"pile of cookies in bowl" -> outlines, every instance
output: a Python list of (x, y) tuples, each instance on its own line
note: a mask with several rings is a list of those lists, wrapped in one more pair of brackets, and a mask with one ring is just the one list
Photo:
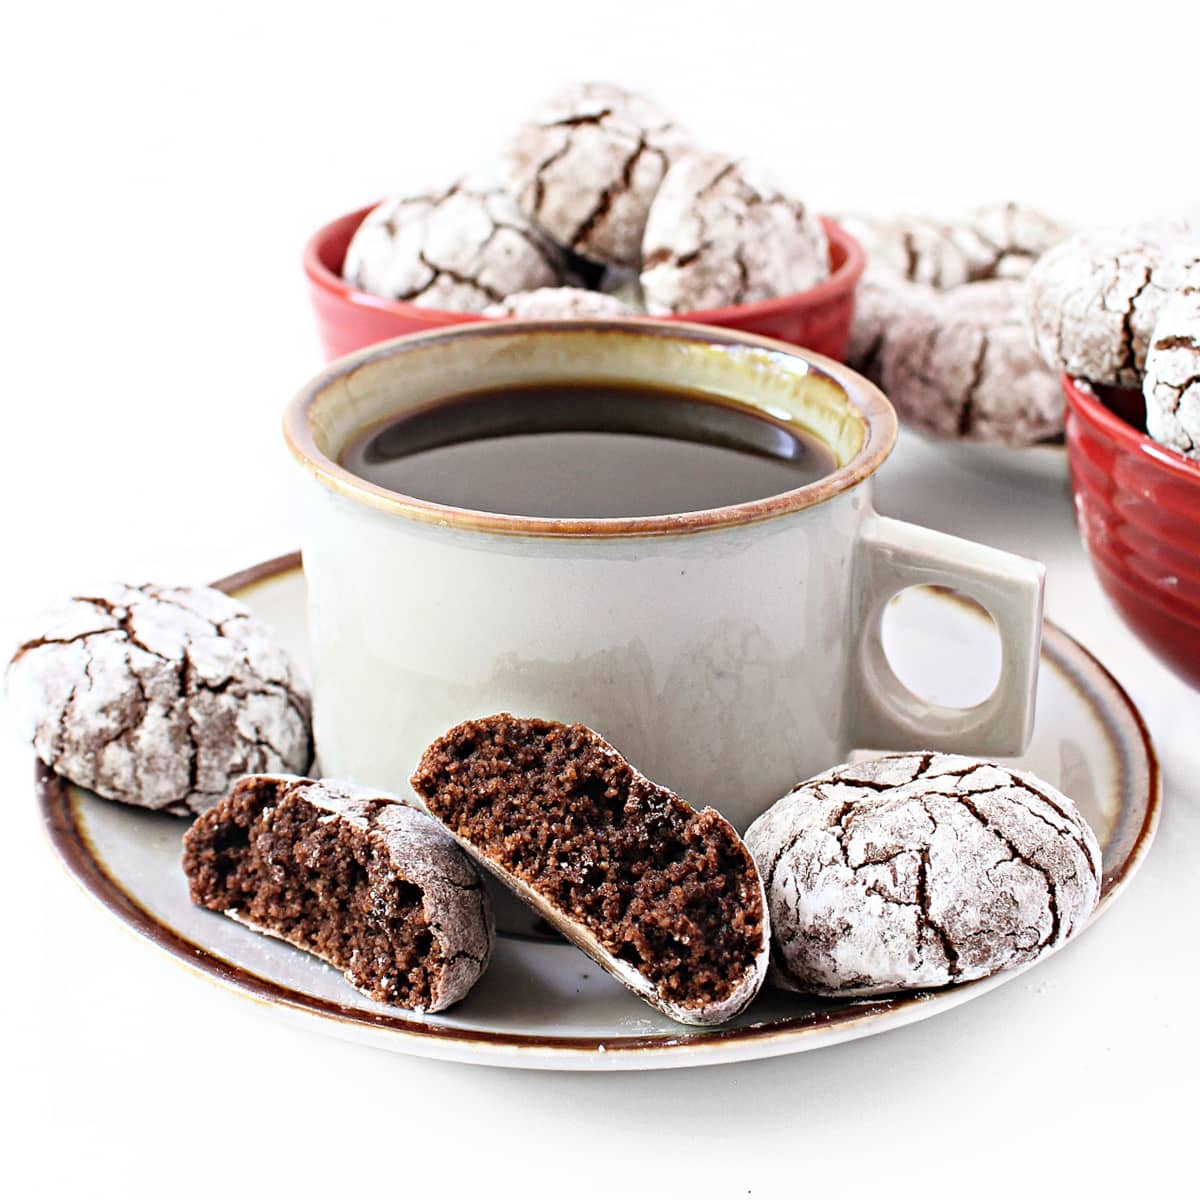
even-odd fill
[(1012, 203), (1000, 203), (954, 217), (843, 218), (843, 225), (862, 241), (869, 263), (857, 296), (855, 319), (846, 361), (882, 388), (907, 426), (935, 439), (985, 443), (1020, 449), (1062, 439), (1062, 396), (1057, 373), (1039, 355), (1028, 333), (1027, 277), (1041, 257), (1069, 234), (1061, 224), (1038, 211)]
[(563, 88), (517, 127), (495, 163), (417, 194), (402, 194), (336, 219), (312, 236), (303, 259), (322, 341), (330, 359), (390, 337), (491, 317), (560, 318), (647, 315), (727, 327), (790, 341), (839, 359), (844, 355), (863, 257), (858, 244), (831, 219), (819, 217), (800, 196), (791, 195), (760, 166), (702, 144), (651, 100), (611, 83), (582, 83)]
[(1072, 486), (1080, 531), (1102, 586), (1129, 624), (1159, 657), (1195, 686), (1200, 686), (1200, 457), (1200, 222), (1164, 221), (1090, 233), (1069, 239), (1043, 258), (1030, 278), (1028, 300), (1033, 337), (1045, 361), (1060, 374), (1067, 403), (1067, 440)]

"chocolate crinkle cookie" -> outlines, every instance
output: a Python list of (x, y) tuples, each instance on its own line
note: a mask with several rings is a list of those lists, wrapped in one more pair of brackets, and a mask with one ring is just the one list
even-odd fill
[(515, 293), (483, 310), (484, 316), (538, 319), (559, 319), (625, 316), (631, 315), (634, 311), (621, 299), (615, 295), (573, 287), (553, 287)]
[(935, 309), (938, 302), (938, 293), (931, 285), (911, 281), (887, 271), (869, 270), (862, 277), (855, 298), (854, 318), (846, 353), (846, 362), (877, 385), (882, 386), (882, 369), (884, 349), (893, 330), (899, 328), (910, 314), (924, 314)]
[(800, 201), (790, 197), (755, 167), (718, 152), (692, 151), (681, 156), (668, 171), (650, 209), (643, 241), (641, 283), (648, 313), (669, 314), (749, 303), (805, 290), (824, 280), (829, 274), (829, 246), (820, 220)]
[(271, 630), (230, 597), (211, 588), (116, 584), (72, 599), (44, 616), (35, 634), (19, 647), (6, 672), (8, 699), (44, 763), (71, 781), (109, 799), (177, 814), (202, 813), (225, 794), (235, 778), (252, 771), (305, 771), (312, 760), (309, 693)]
[(1069, 798), (1026, 772), (968, 758), (931, 753), (895, 754), (836, 768), (798, 786), (752, 825), (745, 838), (765, 880), (772, 925), (772, 979), (783, 988), (819, 994), (868, 995), (964, 982), (1033, 961), (1055, 949), (1083, 927), (1099, 899), (1102, 858), (1094, 835)]
[(373, 999), (418, 1011), (437, 1012), (463, 998), (486, 969), (494, 941), (493, 916), (480, 877), (468, 858), (429, 816), (391, 795), (331, 781), (259, 774), (240, 779), (228, 797), (202, 815), (184, 836), (183, 866), (194, 902), (313, 954), (342, 971), (349, 983)]
[(600, 263), (630, 266), (638, 265), (643, 233), (651, 202), (672, 161), (690, 143), (687, 135), (650, 100), (614, 85), (594, 82), (568, 86), (548, 101), (518, 130), (508, 149), (510, 188), (524, 212), (561, 245), (584, 258)]
[(843, 224), (867, 249), (869, 264), (859, 289), (846, 362), (882, 387), (907, 423), (935, 436), (1023, 446), (1057, 436), (1062, 432), (1062, 407), (1057, 378), (1032, 349), (1026, 323), (1026, 301), (1021, 282), (1039, 256), (1066, 236), (1066, 229), (1039, 211), (1010, 202), (979, 208), (957, 220), (843, 218)]
[(840, 223), (863, 247), (867, 255), (869, 276), (877, 276), (885, 272), (896, 279), (941, 289), (960, 285), (977, 276), (983, 265), (983, 248), (975, 237), (946, 223), (918, 217), (883, 219), (846, 215), (839, 218)]
[(926, 295), (924, 304), (910, 306), (892, 320), (878, 354), (877, 380), (906, 423), (938, 437), (1003, 443), (1012, 446), (1030, 445), (1058, 434), (1062, 428), (1062, 397), (1057, 376), (1043, 363), (1029, 342), (1023, 307), (1024, 282), (1015, 280), (995, 280), (966, 284), (945, 293)]
[(1180, 220), (1082, 234), (1067, 240), (1042, 257), (1029, 276), (1029, 318), (1037, 348), (1050, 368), (1097, 383), (1131, 388), (1141, 386), (1150, 337), (1167, 297), (1181, 287), (1188, 272), (1200, 262), (1200, 229)]
[(1165, 303), (1152, 333), (1146, 357), (1143, 390), (1146, 406), (1147, 431), (1155, 440), (1191, 458), (1200, 459), (1200, 268), (1193, 268), (1182, 285)]
[(976, 274), (973, 278), (1025, 278), (1041, 256), (1070, 235), (1071, 231), (1058, 221), (1035, 209), (1011, 201), (977, 208), (962, 223), (983, 244), (985, 255), (982, 261), (983, 274)]
[(769, 928), (761, 880), (747, 849), (728, 822), (712, 809), (697, 811), (667, 789), (646, 779), (597, 733), (583, 726), (499, 714), (455, 726), (426, 749), (411, 783), (429, 810), (479, 862), (496, 874), (582, 950), (634, 992), (677, 1022), (707, 1026), (732, 1018), (748, 1006), (762, 985), (768, 960)]
[(845, 228), (865, 246), (871, 274), (883, 269), (900, 278), (945, 290), (967, 283), (998, 278), (1022, 278), (1041, 255), (1068, 235), (1068, 231), (1056, 221), (1034, 209), (1009, 201), (976, 209), (960, 219), (944, 220), (907, 216), (885, 219), (849, 215), (840, 220)]
[(352, 238), (345, 257), (343, 276), (348, 282), (371, 293), (424, 307), (477, 312), (515, 292), (554, 286), (571, 280), (562, 252), (528, 221), (513, 199), (505, 190), (467, 178), (438, 193), (388, 199), (367, 215)]

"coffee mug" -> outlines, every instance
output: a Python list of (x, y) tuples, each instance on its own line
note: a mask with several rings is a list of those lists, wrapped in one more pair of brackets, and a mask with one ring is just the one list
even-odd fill
[[(795, 783), (843, 760), (850, 748), (929, 749), (984, 755), (1017, 755), (1031, 733), (1041, 632), (1043, 567), (1010, 554), (874, 513), (871, 478), (893, 449), (897, 418), (882, 392), (843, 365), (785, 344), (700, 326), (632, 320), (563, 323), (489, 322), (397, 339), (338, 360), (302, 390), (285, 412), (285, 437), (307, 473), (302, 550), (308, 591), (316, 744), (324, 773), (407, 794), (409, 776), (426, 744), (458, 721), (504, 710), (592, 726), (649, 776), (699, 806), (712, 805), (742, 830)], [(451, 396), (549, 381), (665, 387), (794, 426), (830, 447), (836, 465), (827, 475), (791, 491), (706, 510), (632, 517), (532, 517), (454, 507), (394, 492), (349, 472), (340, 461), (362, 433), (404, 413), (429, 410)], [(924, 701), (899, 681), (882, 647), (880, 622), (888, 600), (909, 586), (945, 585), (973, 597), (992, 614), (1002, 643), (1000, 680), (990, 697), (967, 709), (946, 708)]]

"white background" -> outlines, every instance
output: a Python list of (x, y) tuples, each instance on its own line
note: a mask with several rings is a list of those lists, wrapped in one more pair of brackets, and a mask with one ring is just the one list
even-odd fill
[[(818, 209), (949, 211), (1014, 196), (1080, 224), (1200, 209), (1196, 114), (1200, 20), (1193, 5), (884, 5), (573, 3), (390, 3), (26, 4), (6, 11), (0, 42), (2, 412), (0, 650), (11, 649), (20, 619), (60, 594), (112, 576), (202, 582), (295, 546), (299, 535), (277, 426), (281, 405), (320, 363), (297, 258), (314, 226), (389, 191), (441, 181), (489, 155), (524, 108), (565, 80), (599, 76), (648, 90), (706, 139), (766, 160)], [(914, 1196), (1009, 1187), (1033, 1195), (1130, 1187), (1143, 1196), (1180, 1188), (1193, 1153), (1200, 847), (1200, 699), (1151, 662), (1101, 598), (1075, 545), (1066, 501), (954, 474), (939, 458), (908, 447), (883, 475), (880, 507), (1049, 559), (1050, 614), (1108, 661), (1146, 711), (1168, 770), (1168, 809), (1157, 848), (1127, 898), (1081, 942), (1022, 980), (926, 1025), (815, 1054), (737, 1067), (611, 1078), (522, 1074), (394, 1058), (291, 1029), (263, 1009), (213, 989), (112, 925), (58, 871), (36, 825), (29, 754), (6, 726), (0, 738), (0, 793), (6, 813), (1, 899), (4, 1093), (18, 1112), (6, 1119), (0, 1185), (9, 1195), (87, 1193), (144, 1196), (242, 1190), (244, 1180), (300, 1195), (370, 1189), (372, 1194), (611, 1192), (794, 1197), (829, 1189)]]

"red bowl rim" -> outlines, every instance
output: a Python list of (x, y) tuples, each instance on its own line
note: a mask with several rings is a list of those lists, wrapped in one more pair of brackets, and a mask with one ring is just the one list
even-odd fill
[(1082, 421), (1122, 449), (1191, 484), (1200, 484), (1200, 461), (1192, 460), (1156, 441), (1112, 411), (1106, 406), (1087, 381), (1063, 374), (1062, 386), (1069, 408)]
[[(799, 307), (809, 310), (820, 309), (827, 301), (853, 291), (865, 268), (865, 254), (859, 242), (831, 218), (823, 215), (819, 217), (831, 244), (837, 244), (844, 252), (844, 261), (824, 280), (810, 289), (753, 303), (671, 314), (660, 319), (719, 325), (767, 317)], [(398, 317), (435, 324), (455, 324), (473, 320), (504, 319), (487, 317), (480, 313), (435, 309), (380, 297), (354, 287), (324, 265), (321, 252), (336, 227), (351, 219), (356, 219), (355, 228), (377, 205), (370, 205), (338, 217), (320, 227), (308, 240), (303, 251), (303, 269), (313, 285), (353, 305), (391, 313)]]

